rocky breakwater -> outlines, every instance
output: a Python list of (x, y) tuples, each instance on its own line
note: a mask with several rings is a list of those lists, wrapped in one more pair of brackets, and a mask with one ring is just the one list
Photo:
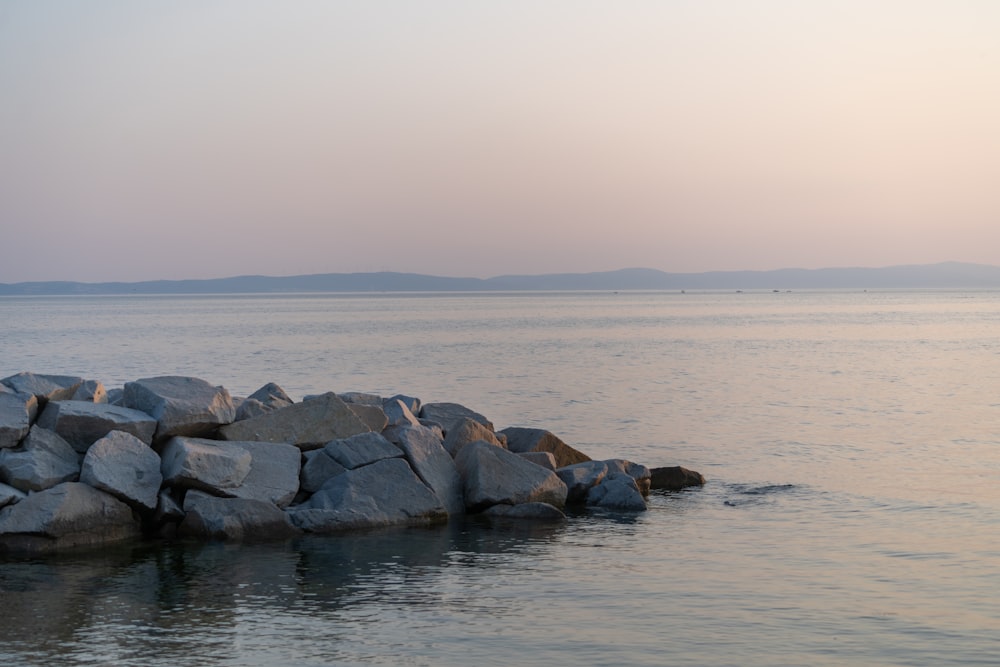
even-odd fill
[(485, 416), (456, 403), (426, 403), (410, 396), (384, 397), (361, 393), (326, 393), (294, 402), (277, 384), (267, 384), (245, 399), (233, 399), (225, 388), (191, 377), (166, 376), (140, 379), (108, 392), (102, 383), (77, 377), (23, 373), (0, 379), (0, 551), (43, 551), (145, 537), (186, 536), (207, 539), (248, 540), (288, 538), (302, 533), (331, 533), (401, 524), (429, 524), (466, 514), (521, 520), (564, 520), (566, 507), (595, 507), (642, 512), (650, 489), (676, 489), (705, 483), (701, 475), (678, 466), (652, 469), (623, 459), (595, 461), (544, 429), (512, 427), (497, 431)]

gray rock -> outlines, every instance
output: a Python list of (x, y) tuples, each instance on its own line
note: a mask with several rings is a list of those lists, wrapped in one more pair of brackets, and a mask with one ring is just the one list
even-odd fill
[(367, 465), (383, 459), (402, 457), (404, 452), (380, 434), (368, 432), (355, 435), (347, 438), (334, 440), (324, 446), (323, 451), (336, 462), (348, 469), (352, 469)]
[(182, 507), (173, 496), (168, 489), (161, 489), (158, 494), (156, 512), (155, 510), (154, 519), (157, 523), (176, 522), (180, 522), (184, 517), (184, 512)]
[(382, 397), (375, 394), (363, 392), (344, 392), (337, 395), (349, 405), (360, 405), (381, 406), (383, 401)]
[(455, 459), (456, 464), (463, 481), (466, 508), (474, 512), (483, 510), (492, 505), (501, 504), (515, 505), (530, 502), (545, 502), (559, 508), (565, 506), (567, 487), (554, 472), (525, 460), (513, 453), (484, 441), (476, 441), (462, 448)]
[(608, 509), (631, 511), (643, 511), (647, 509), (646, 503), (634, 479), (629, 475), (618, 472), (611, 472), (601, 483), (590, 490), (587, 495), (586, 505)]
[(377, 433), (382, 431), (388, 424), (388, 418), (381, 405), (355, 404), (347, 403), (349, 409), (372, 431)]
[(559, 522), (567, 520), (566, 515), (558, 508), (546, 503), (538, 502), (532, 502), (515, 505), (498, 504), (492, 506), (483, 511), (482, 515), (496, 519), (509, 519)]
[(46, 551), (76, 546), (100, 544), (139, 537), (140, 531), (139, 521), (129, 506), (110, 495), (80, 482), (67, 482), (29, 496), (17, 503), (0, 510), (0, 549), (36, 551)]
[(265, 414), (273, 410), (257, 399), (247, 398), (242, 400), (234, 398), (233, 401), (236, 408), (235, 417), (235, 421), (240, 421)]
[(283, 443), (253, 442), (231, 442), (227, 444), (243, 448), (251, 457), (251, 467), (245, 478), (235, 487), (222, 489), (223, 496), (265, 501), (282, 508), (290, 504), (299, 490), (299, 481), (302, 453), (295, 446)]
[(384, 400), (384, 403), (388, 404), (389, 403), (402, 402), (405, 407), (414, 415), (419, 415), (421, 409), (422, 403), (419, 398), (402, 394), (397, 394)]
[(592, 460), (588, 456), (568, 445), (551, 432), (544, 429), (516, 427), (508, 427), (498, 433), (507, 437), (507, 447), (510, 451), (520, 453), (538, 451), (546, 451), (552, 453), (556, 460), (557, 468)]
[(226, 495), (228, 491), (240, 485), (250, 472), (253, 456), (244, 448), (227, 442), (181, 437), (174, 437), (167, 442), (161, 453), (161, 471), (164, 483), (169, 485), (203, 490), (216, 495)]
[(124, 407), (123, 405), (124, 393), (124, 389), (119, 387), (106, 390), (107, 394), (106, 398), (106, 402), (110, 404)]
[(288, 510), (293, 522), (300, 528), (309, 532), (325, 533), (402, 524), (425, 524), (445, 520), (448, 514), (436, 495), (419, 479), (404, 459), (394, 458), (379, 461), (368, 466), (351, 470), (332, 478), (306, 502)]
[(465, 512), (463, 482), (453, 459), (444, 447), (438, 433), (420, 425), (400, 427), (394, 432), (396, 436), (395, 443), (403, 452), (412, 469), (419, 477), (437, 496), (445, 507), (449, 515), (458, 515)]
[(553, 471), (557, 469), (555, 458), (550, 452), (522, 452), (517, 455), (531, 462)]
[(556, 469), (556, 474), (568, 487), (567, 503), (581, 503), (586, 501), (587, 495), (591, 489), (601, 483), (607, 475), (609, 470), (606, 463), (599, 461), (588, 461)]
[(154, 510), (157, 505), (157, 498), (162, 481), (160, 456), (147, 445), (133, 435), (120, 431), (112, 431), (106, 436), (96, 441), (88, 450), (84, 458), (80, 475), (80, 481), (112, 495), (138, 509)]
[(0, 508), (20, 501), (27, 497), (27, 494), (20, 490), (6, 484), (0, 483)]
[(705, 477), (698, 472), (679, 466), (651, 468), (650, 472), (650, 489), (667, 490), (674, 491), (693, 486), (700, 486), (706, 483)]
[(353, 413), (346, 403), (331, 392), (257, 417), (220, 427), (219, 434), (224, 440), (275, 442), (291, 444), (303, 450), (316, 449), (333, 440), (367, 432), (372, 430)]
[(4, 384), (18, 393), (32, 394), (43, 403), (49, 400), (70, 400), (80, 385), (84, 382), (83, 378), (74, 376), (36, 374), (29, 372), (23, 372), (0, 380)]
[(629, 476), (634, 480), (640, 493), (644, 496), (648, 495), (650, 489), (651, 477), (651, 472), (646, 466), (622, 459), (610, 459), (603, 461), (608, 465), (609, 473), (610, 474), (616, 471)]
[(477, 421), (491, 431), (495, 431), (491, 421), (481, 414), (457, 403), (442, 402), (425, 404), (421, 407), (418, 417), (439, 424), (445, 434), (458, 422), (463, 419), (471, 419)]
[(88, 380), (81, 383), (75, 390), (69, 400), (89, 401), (96, 403), (109, 403), (106, 389), (102, 383), (94, 380)]
[(38, 400), (32, 393), (19, 393), (12, 391), (0, 393), (0, 449), (16, 447), (28, 433), (37, 414), (38, 406)]
[(420, 426), (420, 420), (414, 415), (405, 402), (399, 399), (393, 400), (386, 400), (383, 406), (388, 422), (388, 426), (398, 426), (402, 427), (409, 426)]
[(268, 383), (239, 403), (234, 420), (239, 421), (265, 414), (272, 411), (292, 405), (294, 402), (281, 387), (274, 383)]
[(256, 499), (242, 498), (220, 498), (193, 489), (186, 494), (184, 505), (185, 516), (178, 529), (179, 534), (211, 539), (242, 541), (255, 541), (290, 538), (299, 532), (291, 522), (288, 515), (272, 503)]
[(132, 434), (147, 444), (151, 444), (156, 427), (156, 420), (148, 414), (138, 410), (102, 403), (66, 400), (67, 401), (49, 401), (38, 418), (38, 425), (56, 432), (63, 438), (79, 453), (85, 453), (92, 443), (108, 434), (111, 430), (117, 430)]
[(21, 491), (40, 491), (64, 482), (77, 480), (81, 469), (79, 455), (64, 439), (54, 432), (35, 425), (31, 429), (21, 448), (0, 450), (0, 479)]
[(195, 437), (211, 435), (219, 426), (232, 422), (235, 417), (235, 409), (230, 395), (224, 387), (212, 385), (198, 378), (181, 376), (162, 376), (150, 378), (145, 378), (125, 384), (123, 400), (125, 406), (145, 412), (157, 420), (155, 439), (161, 442), (173, 436), (186, 436)]
[(308, 451), (303, 454), (305, 460), (300, 470), (300, 490), (310, 494), (314, 493), (329, 479), (346, 471), (345, 467), (338, 463), (322, 449)]
[(447, 431), (444, 441), (444, 447), (452, 457), (456, 457), (463, 447), (472, 442), (484, 441), (501, 448), (505, 448), (501, 442), (497, 439), (492, 430), (487, 428), (477, 421), (469, 418), (458, 418)]

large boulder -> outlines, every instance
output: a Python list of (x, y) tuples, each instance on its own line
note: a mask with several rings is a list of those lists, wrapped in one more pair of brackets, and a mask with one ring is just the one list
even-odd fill
[(73, 376), (36, 374), (29, 372), (24, 372), (1, 379), (0, 382), (16, 392), (34, 395), (39, 401), (44, 402), (50, 400), (72, 400), (77, 389), (84, 383), (84, 378)]
[(294, 402), (280, 386), (272, 382), (261, 387), (241, 402), (236, 412), (235, 419), (239, 421), (261, 415), (293, 404)]
[(294, 524), (308, 532), (325, 533), (402, 524), (426, 524), (447, 519), (447, 511), (438, 498), (417, 476), (403, 458), (393, 458), (382, 460), (367, 466), (348, 471), (332, 478), (306, 502), (288, 509)]
[(303, 461), (300, 472), (300, 491), (310, 494), (315, 493), (330, 478), (345, 472), (346, 468), (336, 461), (323, 449), (307, 451), (303, 455)]
[(0, 508), (20, 501), (27, 497), (27, 494), (16, 488), (0, 482)]
[(348, 403), (350, 410), (372, 431), (377, 433), (382, 431), (389, 423), (388, 417), (380, 404), (372, 405), (360, 403), (356, 404)]
[(603, 481), (588, 492), (585, 503), (589, 506), (615, 510), (632, 511), (643, 511), (647, 509), (645, 500), (634, 478), (624, 473), (612, 471)]
[(148, 445), (132, 435), (121, 431), (114, 431), (95, 442), (88, 450), (83, 460), (80, 481), (113, 495), (136, 509), (154, 510), (157, 505), (157, 498), (162, 481), (160, 457)]
[(675, 491), (694, 486), (703, 486), (706, 482), (705, 477), (698, 472), (678, 466), (651, 468), (650, 489)]
[(567, 487), (554, 472), (525, 460), (518, 455), (484, 441), (477, 441), (462, 447), (454, 461), (463, 480), (465, 504), (470, 511), (477, 512), (497, 504), (513, 505), (531, 502), (544, 502), (561, 509), (566, 503)]
[(457, 403), (441, 402), (424, 404), (421, 408), (418, 416), (422, 419), (439, 424), (445, 434), (459, 421), (466, 418), (475, 420), (491, 431), (495, 430), (492, 422), (483, 415)]
[(399, 398), (384, 400), (383, 409), (387, 419), (387, 425), (395, 427), (412, 426), (420, 426), (420, 422), (410, 409), (405, 401)]
[(230, 395), (224, 387), (216, 386), (198, 378), (182, 376), (161, 376), (125, 383), (122, 403), (127, 407), (145, 412), (157, 420), (156, 441), (161, 442), (173, 436), (189, 436), (194, 437), (210, 435), (221, 425), (231, 423), (235, 417), (235, 409)]
[(220, 498), (193, 489), (186, 494), (184, 505), (185, 516), (178, 529), (179, 534), (211, 539), (252, 541), (282, 539), (294, 536), (300, 532), (291, 522), (288, 514), (272, 503), (262, 500), (246, 498)]
[(75, 400), (88, 401), (98, 403), (109, 403), (107, 391), (102, 382), (91, 380), (86, 380), (77, 387), (70, 398), (70, 400)]
[(504, 444), (497, 438), (493, 431), (474, 419), (463, 417), (456, 420), (448, 430), (444, 442), (444, 447), (452, 457), (457, 456), (460, 450), (469, 443), (477, 441), (484, 441), (498, 447), (505, 448)]
[(93, 545), (139, 537), (141, 524), (130, 507), (111, 495), (79, 482), (67, 482), (31, 495), (0, 511), (0, 549), (36, 551), (45, 551), (76, 546)]
[(20, 393), (13, 391), (0, 393), (0, 449), (16, 447), (28, 433), (37, 415), (38, 403), (36, 396), (30, 393)]
[(281, 508), (290, 504), (299, 490), (299, 480), (302, 454), (296, 446), (282, 443), (256, 442), (255, 441), (226, 443), (243, 449), (251, 455), (251, 465), (248, 474), (237, 486), (223, 489), (222, 496), (264, 501)]
[(67, 400), (68, 401), (49, 401), (38, 418), (38, 425), (56, 432), (63, 438), (79, 453), (84, 453), (97, 440), (103, 437), (113, 430), (117, 430), (132, 434), (145, 443), (151, 444), (156, 428), (157, 421), (148, 414), (139, 410), (103, 403)]
[(383, 459), (402, 457), (403, 451), (380, 434), (368, 432), (329, 442), (323, 447), (323, 451), (335, 461), (347, 469), (352, 469), (364, 466)]
[(435, 493), (445, 507), (449, 515), (458, 515), (465, 512), (463, 483), (453, 458), (444, 447), (436, 432), (429, 428), (418, 425), (399, 427), (393, 430), (395, 444), (402, 450), (412, 469), (427, 486)]
[(78, 453), (62, 438), (54, 432), (34, 425), (20, 448), (0, 450), (0, 480), (22, 491), (40, 491), (64, 482), (78, 480), (81, 468)]
[(331, 392), (255, 417), (223, 426), (219, 430), (219, 436), (225, 440), (288, 443), (305, 450), (316, 449), (333, 440), (367, 432), (371, 430), (337, 395)]
[(628, 476), (634, 480), (639, 491), (644, 496), (648, 495), (650, 489), (651, 479), (651, 473), (649, 467), (623, 459), (608, 459), (603, 462), (608, 465), (609, 475), (615, 472), (619, 472)]
[(164, 483), (168, 485), (203, 490), (215, 495), (228, 495), (228, 491), (240, 485), (250, 472), (253, 457), (245, 448), (227, 442), (181, 437), (174, 437), (167, 442), (161, 453), (161, 470)]
[(588, 461), (558, 468), (555, 472), (568, 487), (567, 503), (582, 503), (586, 501), (587, 495), (591, 489), (601, 483), (607, 475), (609, 470), (606, 463), (599, 461)]
[(588, 456), (568, 445), (557, 436), (544, 429), (520, 427), (509, 427), (498, 432), (506, 437), (507, 447), (510, 451), (518, 453), (535, 452), (550, 452), (555, 458), (557, 468), (592, 460)]

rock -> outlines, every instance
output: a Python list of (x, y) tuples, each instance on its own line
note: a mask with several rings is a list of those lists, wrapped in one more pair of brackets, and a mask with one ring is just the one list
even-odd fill
[(249, 398), (241, 399), (233, 398), (234, 405), (236, 409), (235, 416), (235, 421), (240, 421), (265, 414), (273, 410), (266, 407), (264, 403), (256, 399)]
[(452, 456), (445, 449), (437, 432), (419, 425), (400, 427), (394, 431), (396, 438), (395, 443), (403, 452), (412, 469), (425, 484), (434, 492), (450, 515), (460, 515), (465, 511), (463, 484)]
[(235, 409), (228, 391), (220, 386), (214, 386), (199, 378), (180, 376), (159, 376), (126, 383), (124, 387), (123, 403), (127, 407), (145, 412), (157, 420), (155, 437), (157, 442), (162, 442), (173, 436), (197, 437), (211, 435), (219, 426), (232, 422), (235, 417)]
[(110, 404), (124, 407), (122, 402), (124, 397), (124, 389), (118, 387), (107, 390), (107, 398), (106, 402)]
[(616, 471), (627, 475), (634, 480), (640, 493), (644, 496), (649, 495), (651, 474), (648, 467), (622, 459), (610, 459), (603, 462), (608, 465), (609, 475)]
[(217, 495), (226, 495), (227, 491), (239, 486), (250, 472), (253, 457), (246, 449), (227, 442), (181, 437), (174, 437), (167, 442), (161, 454), (161, 471), (164, 483), (168, 485), (202, 490)]
[(235, 487), (222, 489), (222, 496), (266, 501), (280, 508), (288, 506), (299, 490), (299, 480), (302, 454), (297, 447), (283, 443), (253, 442), (232, 442), (228, 444), (242, 448), (251, 455), (251, 467), (245, 478)]
[(545, 502), (561, 509), (565, 504), (568, 489), (555, 473), (523, 459), (515, 454), (484, 441), (477, 441), (464, 446), (455, 458), (455, 462), (463, 481), (466, 508), (474, 512), (483, 510), (492, 505), (501, 504), (513, 505), (530, 502)]
[(147, 444), (151, 444), (156, 427), (156, 420), (148, 414), (138, 410), (102, 403), (66, 400), (67, 401), (49, 401), (38, 418), (38, 425), (56, 432), (63, 438), (79, 453), (85, 453), (92, 443), (108, 434), (111, 430), (117, 430), (132, 434)]
[(405, 402), (399, 399), (387, 400), (383, 405), (383, 409), (388, 421), (388, 426), (398, 427), (405, 426), (420, 426), (420, 421), (407, 406)]
[(8, 484), (22, 491), (40, 491), (68, 481), (76, 481), (80, 473), (80, 462), (78, 453), (62, 438), (54, 432), (35, 425), (31, 429), (21, 448), (0, 450), (0, 478)]
[(466, 418), (475, 420), (491, 431), (494, 431), (494, 426), (486, 417), (464, 406), (454, 403), (430, 403), (422, 406), (418, 416), (423, 419), (439, 424), (446, 436), (451, 427), (462, 419)]
[(381, 432), (388, 424), (388, 418), (381, 405), (353, 404), (347, 404), (350, 410), (372, 431), (376, 433)]
[(6, 484), (0, 483), (0, 508), (20, 501), (27, 497), (27, 494), (20, 490)]
[(444, 442), (444, 447), (452, 457), (456, 457), (462, 448), (471, 442), (484, 441), (501, 448), (505, 448), (496, 437), (491, 429), (487, 428), (477, 421), (469, 418), (458, 418), (447, 432)]
[(371, 431), (341, 399), (331, 392), (263, 415), (221, 427), (218, 432), (223, 440), (273, 442), (292, 444), (303, 450), (316, 449), (333, 440)]
[(38, 406), (38, 400), (34, 394), (28, 393), (20, 393), (13, 391), (0, 393), (0, 449), (16, 447), (28, 433), (37, 414)]
[(545, 521), (556, 522), (565, 521), (567, 517), (560, 509), (547, 503), (539, 502), (532, 502), (515, 505), (498, 504), (490, 507), (483, 511), (482, 515), (493, 518)]
[(586, 501), (587, 495), (591, 489), (601, 483), (607, 475), (609, 470), (606, 463), (599, 461), (589, 461), (559, 468), (555, 472), (568, 487), (567, 503), (582, 503)]
[(555, 458), (550, 452), (523, 452), (517, 454), (522, 458), (550, 470), (555, 471), (557, 468)]
[(400, 402), (414, 415), (419, 415), (421, 409), (422, 403), (419, 398), (402, 394), (397, 394), (384, 400), (385, 404)]
[(293, 523), (307, 532), (325, 533), (402, 524), (426, 524), (447, 519), (447, 512), (436, 495), (419, 479), (403, 458), (382, 459), (367, 466), (348, 471), (331, 479), (304, 504), (288, 509)]
[(140, 536), (140, 524), (130, 507), (112, 496), (80, 482), (67, 482), (31, 495), (17, 503), (0, 510), (0, 549), (35, 551), (46, 551), (69, 547), (100, 544), (134, 538)]
[(168, 489), (161, 489), (157, 498), (157, 505), (154, 517), (155, 522), (159, 524), (170, 522), (180, 522), (184, 517), (184, 512), (182, 507), (173, 496)]
[(632, 477), (624, 473), (612, 471), (603, 481), (588, 492), (586, 500), (586, 505), (608, 509), (632, 511), (643, 511), (647, 509), (643, 495)]
[(545, 451), (552, 453), (556, 461), (556, 467), (559, 468), (578, 463), (589, 461), (590, 457), (568, 445), (551, 432), (543, 429), (518, 427), (508, 427), (499, 432), (506, 437), (508, 450), (519, 453)]
[(300, 476), (300, 490), (310, 494), (315, 493), (329, 479), (348, 470), (328, 455), (324, 449), (312, 450), (303, 454), (304, 462), (301, 467)]
[(249, 541), (291, 538), (299, 532), (291, 522), (287, 514), (272, 503), (260, 500), (244, 498), (219, 498), (193, 489), (186, 494), (184, 505), (185, 516), (178, 529), (181, 535), (212, 539)]
[(381, 406), (383, 402), (382, 397), (375, 394), (363, 392), (344, 392), (337, 395), (349, 405), (358, 405)]
[(96, 441), (88, 450), (84, 458), (80, 475), (80, 481), (112, 495), (137, 509), (154, 510), (162, 481), (160, 457), (146, 444), (131, 434), (120, 431), (112, 431), (106, 436)]
[(687, 487), (704, 485), (707, 480), (699, 473), (680, 466), (672, 466), (670, 467), (651, 468), (650, 489), (676, 491)]
[(271, 410), (289, 406), (295, 402), (290, 397), (277, 383), (269, 382), (248, 396), (247, 398), (257, 400)]
[(380, 434), (367, 432), (359, 434), (346, 438), (332, 441), (325, 446), (322, 450), (336, 462), (348, 469), (352, 469), (371, 464), (382, 459), (402, 457), (404, 452)]
[(96, 403), (105, 403), (109, 402), (107, 392), (104, 386), (101, 382), (88, 380), (81, 383), (75, 390), (69, 400), (89, 401)]
[(23, 372), (0, 380), (0, 382), (17, 392), (34, 395), (42, 403), (51, 400), (70, 400), (80, 385), (84, 382), (83, 378), (74, 376), (36, 374), (29, 372)]

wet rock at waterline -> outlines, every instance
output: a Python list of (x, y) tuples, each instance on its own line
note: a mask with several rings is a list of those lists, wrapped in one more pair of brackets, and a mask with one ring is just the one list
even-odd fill
[(389, 398), (361, 392), (319, 394), (296, 403), (275, 383), (267, 383), (245, 399), (233, 401), (226, 389), (197, 378), (169, 376), (142, 379), (106, 391), (100, 382), (69, 376), (44, 376), (22, 373), (0, 381), (0, 550), (43, 551), (151, 536), (179, 536), (186, 539), (235, 540), (282, 539), (305, 533), (334, 533), (395, 525), (432, 524), (475, 512), (492, 521), (565, 521), (564, 506), (593, 507), (616, 512), (643, 511), (649, 489), (674, 489), (705, 482), (698, 473), (679, 467), (651, 469), (624, 459), (594, 461), (545, 429), (512, 427), (497, 432), (485, 416), (458, 403), (426, 403), (402, 393)]

